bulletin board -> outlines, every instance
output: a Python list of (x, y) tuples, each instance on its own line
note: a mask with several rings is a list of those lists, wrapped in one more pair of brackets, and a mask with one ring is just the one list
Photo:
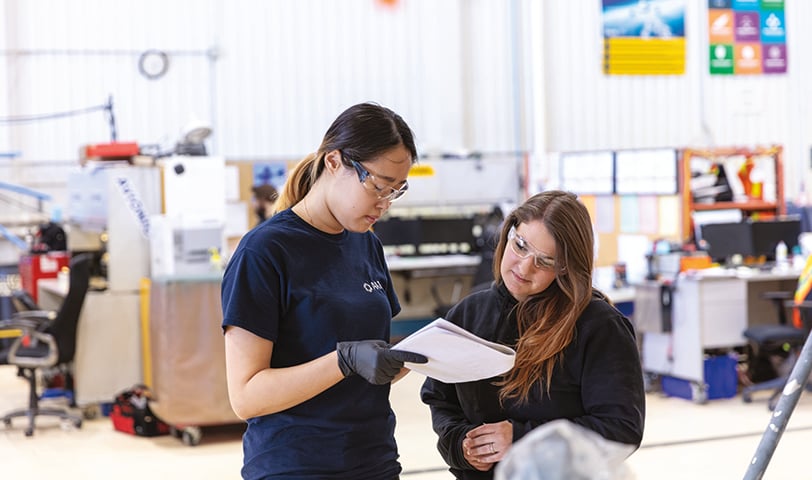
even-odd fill
[(677, 194), (679, 190), (679, 156), (677, 150), (672, 148), (646, 149), (588, 152), (563, 152), (558, 157), (558, 168), (561, 188), (578, 194), (598, 195), (603, 194), (632, 195), (648, 194), (661, 195)]
[(560, 184), (562, 189), (576, 193), (593, 194), (614, 194), (614, 153), (610, 151), (600, 151), (598, 152), (572, 152), (562, 153), (559, 157)]
[(614, 152), (615, 162), (615, 193), (620, 195), (633, 194), (677, 194), (679, 189), (678, 178), (678, 155), (676, 149), (653, 149), (649, 150), (626, 150)]
[[(235, 191), (229, 197), (232, 206), (240, 206), (239, 210), (235, 209), (230, 213), (246, 217), (242, 223), (246, 226), (245, 230), (252, 228), (257, 224), (257, 218), (251, 207), (253, 195), (252, 188), (256, 184), (265, 182), (272, 183), (281, 191), (288, 171), (296, 165), (301, 159), (287, 159), (262, 161), (237, 159), (226, 161), (227, 168), (237, 170), (228, 175), (227, 180), (238, 183), (229, 187)], [(229, 243), (235, 246), (241, 235), (230, 235), (228, 239)]]
[(596, 267), (611, 266), (618, 262), (626, 262), (628, 270), (645, 269), (645, 258), (654, 240), (663, 239), (671, 241), (679, 241), (680, 217), (680, 195), (579, 195), (589, 212), (593, 224), (597, 247)]
[(643, 277), (647, 271), (646, 256), (655, 240), (679, 241), (681, 224), (680, 167), (678, 150), (670, 148), (563, 153), (558, 155), (558, 169), (560, 180), (560, 188), (577, 194), (588, 210), (592, 219), (596, 244), (595, 267), (609, 267), (621, 262), (625, 263), (629, 278)]

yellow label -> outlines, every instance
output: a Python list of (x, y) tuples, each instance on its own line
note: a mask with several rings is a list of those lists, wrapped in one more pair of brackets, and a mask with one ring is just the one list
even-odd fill
[(658, 75), (680, 75), (685, 73), (685, 39), (680, 37), (667, 39), (651, 38), (613, 37), (604, 39), (603, 70), (605, 74)]
[(422, 176), (434, 176), (435, 172), (434, 168), (430, 165), (413, 165), (410, 170), (409, 175), (413, 177)]
[(11, 338), (20, 337), (23, 335), (23, 331), (19, 329), (10, 329), (6, 330), (0, 330), (0, 338)]

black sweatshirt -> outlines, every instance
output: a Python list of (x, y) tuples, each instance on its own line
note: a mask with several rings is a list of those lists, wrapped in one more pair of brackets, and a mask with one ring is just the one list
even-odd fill
[[(645, 413), (645, 398), (642, 369), (632, 323), (596, 292), (587, 308), (577, 321), (573, 341), (564, 350), (563, 361), (556, 363), (548, 396), (540, 382), (531, 389), (528, 401), (522, 404), (513, 399), (500, 406), (497, 387), (492, 384), (497, 378), (457, 384), (448, 384), (428, 378), (421, 389), (421, 400), (431, 408), (433, 428), (438, 435), (438, 449), (457, 479), (492, 479), (495, 471), (480, 472), (472, 468), (463, 457), (461, 444), (466, 433), (479, 425), (509, 420), (513, 425), (513, 439), (514, 443), (539, 425), (555, 419), (564, 418), (594, 431), (609, 440), (639, 446), (642, 439)], [(515, 348), (519, 338), (514, 307), (517, 302), (501, 284), (470, 295), (449, 311), (446, 319), (483, 338)]]

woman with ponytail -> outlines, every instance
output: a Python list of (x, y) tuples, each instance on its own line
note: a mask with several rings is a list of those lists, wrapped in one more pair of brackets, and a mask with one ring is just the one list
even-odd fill
[(395, 418), (388, 399), (391, 382), (408, 372), (403, 362), (427, 362), (425, 356), (389, 349), (391, 319), (401, 310), (386, 263), (381, 243), (369, 229), (408, 188), (407, 175), (417, 156), (412, 131), (399, 115), (381, 105), (366, 103), (347, 108), (329, 127), (318, 150), (294, 167), (274, 205), (274, 214), (243, 237), (225, 269), (222, 287), (223, 328), (225, 338), (226, 372), (230, 402), (236, 414), (248, 422), (243, 439), (244, 460), (241, 475), (246, 479), (397, 479), (401, 470), (394, 436)]

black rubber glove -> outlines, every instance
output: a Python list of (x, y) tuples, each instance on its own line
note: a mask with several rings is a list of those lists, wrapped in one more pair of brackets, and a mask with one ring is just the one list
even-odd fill
[(391, 382), (403, 366), (404, 362), (419, 363), (427, 363), (428, 359), (422, 355), (417, 353), (390, 349), (391, 345), (381, 340), (366, 340), (362, 341), (339, 342), (337, 345), (338, 365), (345, 377), (354, 373), (359, 375), (372, 384), (381, 385)]

